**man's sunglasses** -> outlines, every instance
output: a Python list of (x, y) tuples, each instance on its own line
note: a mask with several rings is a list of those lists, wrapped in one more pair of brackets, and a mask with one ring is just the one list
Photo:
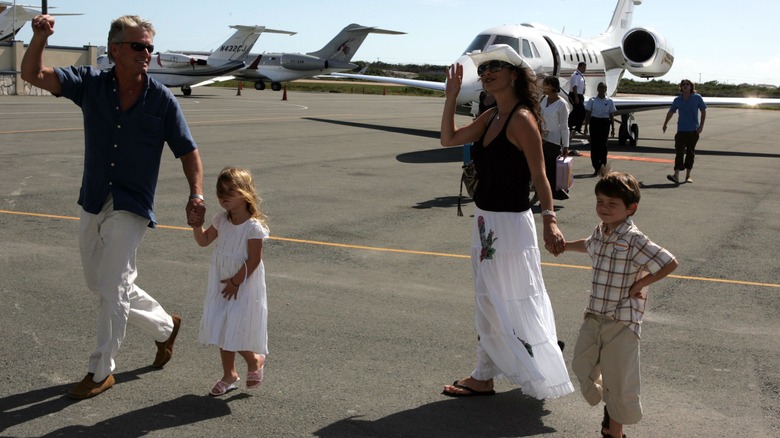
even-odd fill
[(482, 64), (478, 66), (477, 71), (479, 77), (483, 76), (488, 70), (492, 73), (496, 73), (505, 67), (510, 67), (514, 65), (503, 61), (494, 60)]
[(131, 49), (138, 52), (142, 52), (145, 50), (149, 52), (150, 54), (154, 52), (154, 45), (146, 45), (142, 43), (136, 42), (118, 42), (114, 44), (129, 44)]

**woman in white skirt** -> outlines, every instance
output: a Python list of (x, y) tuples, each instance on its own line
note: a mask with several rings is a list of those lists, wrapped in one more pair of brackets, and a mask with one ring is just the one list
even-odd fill
[(467, 126), (456, 128), (454, 118), (463, 72), (462, 65), (453, 65), (447, 74), (446, 96), (441, 127), (441, 145), (455, 146), (474, 141), (470, 156), (474, 160), (479, 181), (474, 197), (475, 207), (472, 231), (472, 268), (475, 282), (476, 326), (478, 335), (476, 368), (470, 375), (444, 387), (443, 394), (453, 396), (494, 395), (494, 379), (504, 378), (521, 387), (525, 394), (540, 399), (563, 396), (573, 391), (557, 337), (553, 310), (543, 282), (535, 224), (529, 200), (529, 189), (532, 182), (540, 198), (546, 248), (555, 255), (563, 252), (564, 238), (557, 226), (552, 194), (545, 172), (541, 138), (542, 120), (537, 88), (531, 71), (523, 67), (523, 60), (510, 46), (501, 44), (488, 47), (485, 51), (470, 54), (486, 91), (495, 97), (498, 106), (487, 111)]

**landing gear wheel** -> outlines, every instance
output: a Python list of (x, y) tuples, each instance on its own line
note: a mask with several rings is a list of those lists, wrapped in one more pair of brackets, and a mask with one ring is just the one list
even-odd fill
[(192, 90), (190, 86), (186, 85), (181, 87), (181, 90), (184, 96), (190, 96), (192, 92)]
[(265, 89), (265, 83), (262, 81), (256, 81), (254, 85), (255, 89), (261, 91)]
[(630, 129), (631, 129), (631, 134), (628, 139), (630, 147), (636, 147), (637, 145), (639, 134), (639, 128), (637, 124), (633, 124)]
[(619, 145), (626, 145), (627, 142), (630, 147), (636, 147), (639, 133), (639, 128), (633, 115), (634, 114), (622, 114), (620, 124), (618, 136), (618, 141)]
[(619, 128), (618, 139), (618, 144), (622, 146), (624, 146), (626, 143), (628, 139), (629, 135), (625, 126), (625, 124), (621, 124)]
[(271, 86), (273, 91), (280, 91), (282, 87), (280, 83), (275, 83), (277, 82), (274, 83), (273, 82)]

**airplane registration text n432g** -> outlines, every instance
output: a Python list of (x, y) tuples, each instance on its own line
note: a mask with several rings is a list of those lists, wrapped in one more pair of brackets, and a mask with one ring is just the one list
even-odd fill
[(231, 45), (227, 46), (221, 46), (218, 51), (229, 52), (240, 52), (248, 49), (249, 48), (245, 45)]

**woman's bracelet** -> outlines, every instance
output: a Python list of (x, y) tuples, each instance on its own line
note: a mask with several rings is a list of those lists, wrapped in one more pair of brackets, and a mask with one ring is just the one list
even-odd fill
[(240, 286), (240, 282), (239, 284), (235, 284), (233, 280), (233, 277), (232, 279), (231, 277), (230, 282), (234, 287), (238, 287)]

